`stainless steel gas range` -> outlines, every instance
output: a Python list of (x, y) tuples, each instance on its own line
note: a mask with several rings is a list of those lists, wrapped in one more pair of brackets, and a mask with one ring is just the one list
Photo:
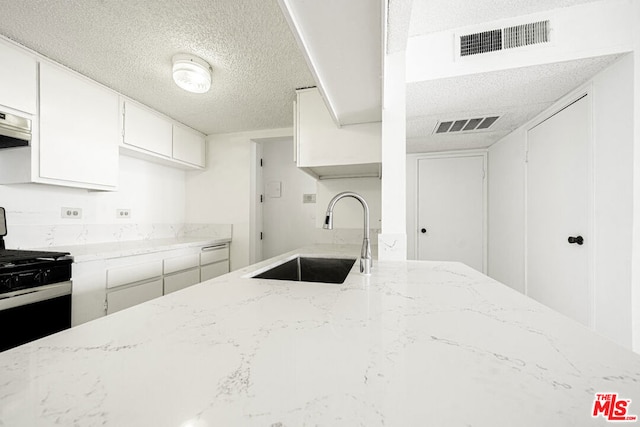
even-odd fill
[(73, 260), (69, 253), (25, 250), (6, 250), (3, 238), (7, 233), (5, 210), (0, 207), (0, 326), (0, 352), (71, 327), (71, 295), (72, 287), (71, 276)]

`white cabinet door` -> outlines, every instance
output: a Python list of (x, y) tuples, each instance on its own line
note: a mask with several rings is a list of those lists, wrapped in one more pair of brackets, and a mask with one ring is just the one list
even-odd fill
[(118, 179), (118, 98), (116, 94), (99, 85), (60, 67), (42, 62), (40, 66), (40, 112), (39, 177), (49, 179), (67, 181), (79, 184), (73, 186), (103, 186), (115, 189)]
[(72, 295), (72, 326), (76, 326), (85, 322), (99, 318), (105, 315), (106, 283), (106, 260), (98, 260), (88, 262), (72, 263), (72, 276), (73, 280)]
[(318, 90), (313, 88), (297, 91), (297, 100), (296, 104), (298, 109), (296, 124), (297, 124), (296, 134), (298, 146), (298, 167), (332, 166), (339, 165), (372, 164), (381, 162), (381, 123), (371, 123), (351, 125), (346, 125), (338, 128), (332, 119)]
[(423, 260), (448, 261), (460, 261), (479, 271), (484, 271), (484, 224), (485, 220), (484, 197), (484, 156), (466, 156), (464, 157), (432, 158), (420, 159), (418, 165), (419, 180), (418, 185), (418, 259)]
[(173, 158), (188, 163), (198, 166), (203, 167), (205, 166), (205, 138), (200, 134), (193, 131), (177, 125), (173, 125)]
[(6, 106), (32, 114), (36, 114), (36, 103), (37, 81), (36, 73), (37, 63), (35, 58), (27, 53), (19, 49), (4, 42), (0, 42), (0, 105)]
[(170, 158), (172, 155), (172, 123), (151, 111), (130, 102), (125, 102), (124, 109), (124, 143), (156, 154)]
[(162, 278), (157, 280), (121, 289), (114, 290), (107, 293), (107, 315), (161, 296), (163, 295), (163, 282)]
[(194, 269), (166, 276), (165, 275), (164, 282), (164, 293), (165, 295), (176, 291), (196, 284), (200, 282), (200, 271), (197, 267), (196, 269)]
[(205, 281), (219, 276), (225, 274), (229, 272), (229, 260), (219, 262), (212, 264), (206, 265), (201, 267), (201, 281)]

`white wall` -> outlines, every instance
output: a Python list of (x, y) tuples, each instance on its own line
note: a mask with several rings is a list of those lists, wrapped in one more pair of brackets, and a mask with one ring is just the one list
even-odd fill
[[(180, 224), (185, 222), (185, 171), (179, 170), (121, 155), (119, 171), (119, 187), (117, 192), (101, 192), (47, 185), (31, 184), (0, 185), (0, 203), (7, 211), (8, 235), (6, 239), (7, 247), (27, 247), (48, 246), (52, 244), (51, 237), (43, 236), (39, 239), (34, 230), (44, 230), (44, 227), (56, 226), (60, 227), (93, 224), (119, 224), (123, 225), (136, 224)], [(82, 208), (82, 218), (77, 220), (61, 218), (61, 207)], [(131, 218), (127, 220), (116, 218), (116, 209), (131, 209)], [(54, 244), (63, 245), (86, 242), (86, 236), (78, 236), (80, 241), (70, 241), (71, 235), (68, 239), (59, 240)], [(105, 240), (114, 236), (105, 236)], [(26, 239), (30, 243), (25, 246)]]
[[(640, 19), (640, 2), (634, 1), (632, 13), (636, 21), (633, 37), (634, 45), (634, 75), (633, 94), (634, 98), (633, 105), (636, 119), (633, 122), (634, 147), (633, 162), (634, 162), (633, 187), (634, 212), (640, 212), (640, 121), (638, 118), (638, 112), (640, 112), (640, 25), (637, 24)], [(632, 338), (634, 351), (640, 353), (640, 309), (636, 309), (640, 306), (640, 221), (634, 221), (632, 235), (632, 287), (631, 304), (633, 308), (632, 315)]]
[(186, 180), (186, 202), (187, 222), (233, 224), (233, 235), (230, 250), (230, 268), (234, 270), (249, 265), (251, 257), (250, 226), (251, 222), (252, 174), (252, 141), (267, 138), (292, 137), (292, 128), (211, 135), (207, 139), (207, 170), (189, 173)]
[[(592, 79), (590, 92), (593, 105), (594, 168), (593, 189), (594, 198), (595, 290), (595, 330), (626, 347), (631, 348), (631, 252), (631, 240), (633, 221), (633, 128), (634, 124), (633, 101), (633, 55), (627, 55), (600, 73)], [(526, 144), (526, 131), (532, 124), (553, 111), (549, 110), (489, 148), (489, 275), (522, 292), (524, 272), (524, 221), (525, 215), (524, 192), (526, 175), (523, 161)], [(523, 262), (515, 261), (520, 256)]]
[[(293, 161), (293, 147), (292, 138), (284, 138), (262, 142), (262, 157), (264, 161), (263, 171), (263, 180), (265, 188), (265, 197), (263, 205), (263, 257), (266, 259), (313, 243), (316, 224), (316, 203), (303, 203), (303, 194), (316, 194), (316, 180), (299, 169)], [(269, 183), (280, 183), (281, 192), (280, 197), (274, 197), (268, 190)]]
[(380, 260), (407, 260), (407, 215), (406, 208), (407, 204), (406, 159), (406, 100), (405, 51), (384, 55), (384, 102), (382, 114), (382, 135), (381, 142), (382, 164), (382, 180), (381, 187), (383, 203), (382, 208), (382, 221), (381, 226), (382, 232), (378, 237), (378, 255)]
[(593, 78), (594, 154), (595, 237), (596, 241), (595, 292), (595, 330), (628, 347), (631, 347), (631, 238), (633, 223), (633, 125), (634, 119), (633, 94), (630, 89), (633, 85), (633, 55), (628, 55)]
[(525, 185), (524, 181), (525, 173), (525, 129), (521, 128), (491, 146), (489, 150), (488, 162), (488, 252), (487, 275), (523, 293), (525, 292), (524, 268), (525, 210)]
[[(336, 194), (346, 191), (353, 191), (361, 195), (366, 201), (370, 211), (370, 229), (379, 230), (381, 226), (381, 183), (379, 178), (346, 178), (342, 179), (330, 179), (318, 181), (317, 186), (316, 228), (320, 230), (320, 237), (329, 232), (321, 229), (324, 222), (326, 210), (330, 201)], [(339, 200), (334, 209), (334, 229), (350, 229), (363, 230), (363, 209), (360, 203), (351, 197)], [(371, 235), (372, 244), (376, 243), (375, 235)], [(358, 235), (362, 238), (362, 232)], [(315, 241), (321, 241), (319, 237)]]

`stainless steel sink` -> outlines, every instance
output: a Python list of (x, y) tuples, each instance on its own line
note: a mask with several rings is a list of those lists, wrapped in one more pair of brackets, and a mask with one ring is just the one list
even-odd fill
[(344, 282), (352, 267), (355, 262), (356, 258), (327, 258), (299, 256), (287, 261), (251, 277), (254, 278), (295, 281), (331, 283), (339, 284)]

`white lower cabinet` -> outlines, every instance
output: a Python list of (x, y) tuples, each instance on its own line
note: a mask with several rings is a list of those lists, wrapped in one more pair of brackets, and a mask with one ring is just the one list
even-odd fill
[(208, 280), (229, 272), (229, 246), (225, 244), (223, 245), (217, 245), (203, 248), (200, 257), (200, 261), (201, 281)]
[(75, 326), (147, 301), (188, 287), (229, 272), (229, 243), (210, 246), (200, 246), (170, 250), (147, 254), (77, 263), (73, 263), (72, 325)]
[(107, 292), (107, 309), (106, 314), (110, 314), (155, 298), (159, 297), (163, 295), (163, 279), (158, 279), (149, 282), (128, 286), (124, 286)]
[(220, 262), (204, 266), (201, 267), (201, 280), (204, 281), (220, 276), (229, 272), (229, 262), (227, 261)]
[(199, 269), (193, 269), (186, 271), (182, 272), (173, 274), (174, 275), (165, 276), (164, 281), (164, 295), (168, 294), (185, 288), (191, 286), (200, 282), (200, 273)]

